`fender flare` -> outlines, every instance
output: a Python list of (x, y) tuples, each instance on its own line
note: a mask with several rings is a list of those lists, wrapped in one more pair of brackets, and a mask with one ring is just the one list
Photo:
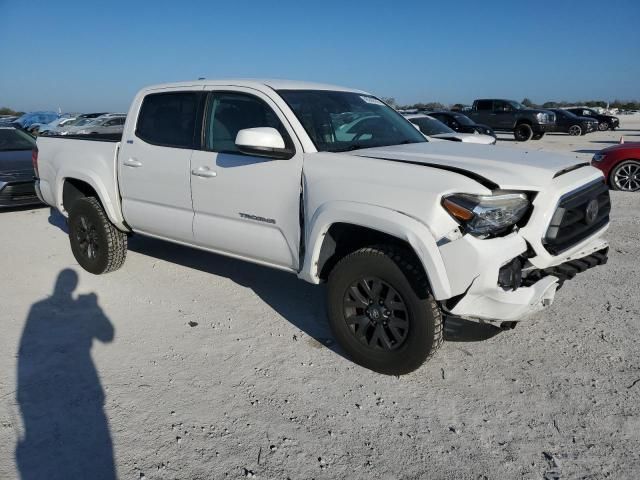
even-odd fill
[(125, 224), (120, 208), (119, 198), (116, 199), (117, 205), (111, 199), (112, 195), (108, 192), (106, 187), (97, 175), (77, 170), (64, 170), (57, 173), (55, 193), (56, 191), (55, 207), (67, 218), (69, 213), (65, 210), (63, 203), (63, 196), (64, 184), (66, 180), (76, 180), (81, 181), (87, 184), (96, 192), (101, 203), (110, 221), (120, 230), (127, 232), (129, 229)]
[(354, 202), (340, 201), (324, 203), (315, 212), (307, 228), (305, 241), (306, 251), (302, 268), (298, 274), (299, 278), (314, 284), (320, 283), (318, 264), (321, 249), (328, 230), (334, 223), (346, 223), (368, 228), (393, 236), (408, 243), (413, 249), (421, 262), (426, 273), (436, 300), (446, 299), (452, 297), (450, 285), (443, 260), (433, 235), (426, 225), (412, 217), (394, 210), (379, 206)]

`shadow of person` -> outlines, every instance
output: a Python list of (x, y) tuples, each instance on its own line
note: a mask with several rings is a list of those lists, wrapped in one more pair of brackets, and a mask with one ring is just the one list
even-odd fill
[(22, 479), (115, 479), (115, 472), (112, 443), (108, 423), (103, 408), (105, 397), (96, 368), (90, 355), (93, 339), (111, 343), (114, 336), (114, 328), (99, 306), (95, 294), (81, 295), (74, 299), (72, 295), (77, 286), (78, 276), (73, 270), (65, 269), (58, 275), (52, 296), (32, 305), (20, 341), (17, 366), (17, 399), (24, 424), (24, 435), (16, 447), (16, 463)]

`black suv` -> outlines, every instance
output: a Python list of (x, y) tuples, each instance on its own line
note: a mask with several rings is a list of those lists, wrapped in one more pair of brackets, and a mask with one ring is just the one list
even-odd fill
[(611, 115), (601, 114), (590, 108), (576, 107), (572, 108), (568, 108), (567, 110), (574, 114), (579, 116), (588, 117), (596, 119), (599, 123), (598, 127), (599, 131), (614, 130), (619, 127), (619, 118)]
[(598, 129), (599, 122), (592, 118), (578, 116), (571, 112), (563, 109), (549, 109), (556, 114), (556, 132), (561, 132), (568, 133), (575, 136), (584, 135)]
[(513, 132), (514, 138), (518, 141), (538, 140), (543, 137), (545, 133), (555, 131), (555, 114), (547, 110), (533, 109), (528, 108), (519, 103), (512, 100), (498, 99), (479, 99), (474, 101), (471, 111), (464, 114), (478, 123), (487, 125), (497, 131)]

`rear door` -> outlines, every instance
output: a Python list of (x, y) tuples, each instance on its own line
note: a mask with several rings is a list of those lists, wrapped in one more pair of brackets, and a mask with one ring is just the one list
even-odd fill
[(199, 140), (201, 87), (193, 87), (148, 94), (142, 99), (134, 126), (127, 126), (118, 157), (119, 177), (124, 218), (133, 230), (157, 236), (191, 243), (193, 239), (192, 225), (193, 217), (191, 190), (190, 162), (194, 146)]
[(475, 105), (476, 109), (473, 117), (476, 123), (480, 123), (489, 125), (495, 128), (495, 116), (493, 113), (493, 102), (490, 100), (478, 100)]
[(515, 123), (515, 116), (513, 108), (510, 103), (500, 100), (494, 100), (493, 103), (493, 120), (492, 120), (495, 125), (491, 125), (492, 127), (500, 129), (510, 129), (514, 127)]
[[(303, 153), (301, 146), (281, 110), (268, 96), (256, 90), (240, 87), (222, 87), (210, 92), (206, 103), (203, 148), (191, 157), (192, 191), (194, 214), (193, 229), (196, 243), (201, 246), (234, 256), (287, 269), (297, 269), (300, 240), (300, 197)], [(281, 133), (287, 146), (295, 150), (295, 155), (286, 161), (242, 154), (234, 144), (238, 130), (255, 127), (274, 127)]]

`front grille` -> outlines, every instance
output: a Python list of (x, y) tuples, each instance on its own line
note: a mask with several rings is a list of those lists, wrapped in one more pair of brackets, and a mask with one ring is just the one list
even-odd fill
[(35, 185), (33, 181), (29, 181), (31, 182), (17, 183), (6, 185), (0, 192), (0, 202), (16, 202), (33, 199), (37, 198), (35, 191)]
[(549, 227), (543, 240), (544, 247), (552, 254), (556, 255), (570, 248), (602, 228), (609, 222), (609, 215), (611, 207), (610, 202), (609, 189), (604, 181), (599, 180), (576, 191), (568, 193), (562, 197), (552, 218)]

